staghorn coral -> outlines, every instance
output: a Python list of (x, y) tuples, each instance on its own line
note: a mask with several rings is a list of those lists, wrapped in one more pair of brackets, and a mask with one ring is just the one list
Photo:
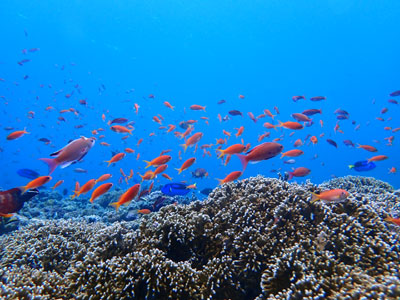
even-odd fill
[(110, 225), (72, 221), (37, 221), (10, 235), (2, 237), (0, 241), (1, 257), (1, 296), (13, 299), (57, 299), (310, 299), (353, 299), (363, 297), (367, 299), (395, 299), (400, 297), (399, 262), (400, 243), (375, 211), (353, 198), (344, 203), (328, 205), (318, 202), (310, 206), (308, 189), (316, 189), (311, 185), (302, 186), (260, 176), (224, 185), (214, 190), (204, 202), (197, 201), (185, 206), (168, 206), (146, 217), (137, 230), (129, 221)]

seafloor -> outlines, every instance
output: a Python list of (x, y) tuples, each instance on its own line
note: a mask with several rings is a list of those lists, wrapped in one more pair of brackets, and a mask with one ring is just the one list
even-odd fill
[[(399, 228), (383, 220), (390, 215), (396, 217), (400, 215), (399, 192), (387, 183), (364, 177), (347, 177), (334, 179), (317, 186), (309, 183), (301, 185), (259, 176), (217, 187), (205, 201), (179, 200), (179, 205), (169, 205), (154, 213), (140, 217), (128, 207), (117, 213), (104, 207), (117, 196), (116, 192), (93, 205), (82, 199), (71, 202), (54, 193), (41, 193), (41, 197), (28, 202), (18, 215), (18, 221), (3, 226), (2, 231), (11, 231), (0, 236), (0, 287), (0, 296), (9, 299), (259, 299), (400, 299), (400, 257)], [(346, 202), (334, 204), (310, 203), (310, 191), (318, 192), (333, 188), (343, 188), (352, 194)]]

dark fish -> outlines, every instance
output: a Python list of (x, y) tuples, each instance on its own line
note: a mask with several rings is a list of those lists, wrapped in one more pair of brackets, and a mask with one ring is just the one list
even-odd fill
[(80, 124), (79, 125), (75, 125), (74, 128), (79, 129), (84, 127), (84, 125)]
[(160, 197), (157, 197), (152, 206), (153, 206), (153, 210), (158, 210), (160, 208), (167, 198), (162, 196), (158, 196)]
[(40, 138), (39, 141), (46, 143), (50, 143), (51, 141), (49, 139), (45, 138)]
[(123, 118), (118, 118), (114, 119), (108, 123), (109, 125), (114, 124), (123, 124), (129, 121), (127, 120), (129, 119)]
[(340, 109), (337, 109), (333, 112), (336, 114), (349, 115), (349, 113), (348, 112), (344, 110), (339, 108)]
[(188, 122), (182, 121), (179, 123), (180, 128), (185, 129), (186, 130), (189, 126), (191, 124), (186, 123)]
[(30, 62), (30, 59), (24, 59), (18, 62), (17, 62), (20, 66), (24, 66), (22, 65), (28, 62)]
[(301, 113), (307, 116), (311, 116), (320, 113), (318, 114), (322, 114), (322, 110), (320, 109), (309, 109), (305, 110)]
[(326, 97), (324, 96), (314, 96), (316, 97), (311, 97), (310, 100), (313, 101), (317, 101), (326, 100)]
[(160, 191), (166, 195), (171, 196), (181, 195), (182, 196), (188, 194), (190, 191), (190, 189), (187, 189), (187, 185), (183, 183), (170, 183), (165, 185), (164, 185)]
[(222, 99), (223, 100), (219, 100), (217, 103), (217, 104), (221, 104), (226, 103), (226, 101)]
[(40, 175), (40, 174), (33, 170), (29, 169), (20, 169), (16, 171), (19, 176), (31, 179), (35, 179), (39, 177)]
[(353, 165), (349, 165), (349, 168), (359, 172), (366, 171), (368, 171), (373, 169), (377, 166), (372, 162), (369, 162), (366, 160), (362, 161), (359, 161), (357, 162)]
[(349, 116), (348, 115), (344, 115), (340, 114), (335, 117), (339, 120), (345, 120), (349, 118)]
[(392, 97), (400, 96), (400, 90), (396, 91), (395, 91), (390, 94), (388, 95)]
[(238, 110), (232, 110), (228, 112), (230, 115), (235, 116), (239, 116), (237, 115), (243, 116), (242, 112)]
[(68, 193), (68, 191), (65, 187), (63, 190), (63, 194), (65, 197)]
[(14, 127), (6, 127), (3, 129), (9, 131), (14, 129)]
[(192, 176), (195, 178), (202, 178), (208, 175), (207, 171), (203, 168), (197, 168), (193, 173), (192, 171)]
[(27, 191), (23, 194), (21, 188), (14, 188), (9, 190), (0, 192), (0, 215), (3, 214), (8, 214), (18, 212), (23, 206), (25, 202), (29, 200), (40, 192), (36, 189), (31, 189)]
[(337, 148), (338, 148), (337, 143), (331, 139), (329, 139), (325, 140), (331, 145)]
[(295, 103), (296, 102), (302, 99), (305, 100), (306, 99), (305, 96), (293, 96), (292, 99)]
[(200, 193), (204, 195), (208, 195), (214, 190), (211, 188), (205, 188), (201, 190)]
[(388, 102), (394, 104), (398, 104), (398, 102), (397, 101), (393, 99), (389, 99)]
[(81, 99), (80, 101), (79, 99), (79, 103), (82, 105), (86, 106), (87, 105), (87, 101), (85, 99)]
[(87, 173), (89, 172), (85, 169), (80, 168), (76, 168), (75, 167), (74, 172), (79, 173)]
[(355, 147), (354, 143), (350, 140), (344, 140), (343, 143), (347, 146)]

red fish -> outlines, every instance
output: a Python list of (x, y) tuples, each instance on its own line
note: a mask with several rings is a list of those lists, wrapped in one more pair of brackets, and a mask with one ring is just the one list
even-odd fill
[(92, 193), (90, 200), (91, 204), (96, 199), (110, 190), (113, 185), (112, 183), (105, 183), (96, 188)]
[(243, 167), (243, 171), (245, 170), (249, 161), (257, 162), (260, 161), (269, 159), (274, 157), (280, 153), (283, 149), (283, 147), (281, 144), (272, 142), (266, 142), (255, 147), (251, 150), (245, 155), (240, 154), (236, 154), (239, 158), (241, 162)]
[(24, 193), (23, 193), (21, 188), (14, 188), (9, 190), (0, 192), (0, 216), (5, 217), (10, 217), (10, 214), (17, 212), (23, 207), (24, 203), (39, 193), (37, 189), (32, 189)]
[(233, 181), (239, 178), (242, 174), (242, 172), (240, 171), (234, 171), (229, 174), (223, 179), (216, 179), (220, 182), (218, 183), (221, 184)]
[(13, 140), (17, 139), (21, 137), (25, 134), (29, 134), (30, 133), (26, 131), (26, 129), (23, 130), (17, 131), (15, 131), (13, 132), (7, 136), (7, 140)]
[(118, 201), (118, 202), (111, 203), (110, 205), (116, 208), (116, 211), (118, 211), (119, 207), (124, 204), (129, 204), (129, 202), (133, 200), (138, 194), (140, 189), (140, 184), (135, 184), (135, 185), (128, 189), (125, 193), (121, 195)]
[(289, 173), (289, 177), (288, 180), (290, 180), (294, 177), (303, 177), (308, 175), (309, 173), (310, 175), (311, 170), (307, 168), (303, 167), (298, 167), (300, 168), (296, 168), (293, 172), (287, 172)]
[(322, 201), (327, 202), (336, 203), (341, 202), (346, 199), (349, 195), (350, 194), (346, 191), (342, 189), (331, 189), (333, 190), (329, 190), (319, 193), (321, 194), (312, 193), (312, 198), (311, 203), (313, 203), (319, 200), (324, 200)]
[(195, 163), (196, 159), (196, 158), (192, 157), (194, 158), (189, 158), (189, 159), (185, 161), (179, 169), (177, 169), (179, 168), (175, 169), (179, 171), (178, 175), (179, 174), (183, 171), (187, 169), (192, 165)]
[(49, 175), (60, 165), (62, 169), (78, 161), (81, 161), (83, 158), (89, 151), (95, 143), (95, 138), (87, 138), (82, 136), (82, 137), (71, 142), (62, 149), (49, 155), (52, 156), (57, 156), (53, 159), (45, 158), (39, 158), (43, 161), (48, 164), (49, 170)]

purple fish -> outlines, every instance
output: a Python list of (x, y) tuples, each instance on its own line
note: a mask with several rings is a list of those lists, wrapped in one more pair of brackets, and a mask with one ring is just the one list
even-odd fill
[(228, 112), (230, 115), (235, 116), (239, 116), (237, 115), (243, 116), (242, 112), (241, 112), (238, 110), (232, 110)]
[(398, 104), (398, 102), (397, 101), (393, 99), (389, 99), (388, 102), (394, 104)]
[(349, 118), (349, 116), (347, 115), (338, 115), (335, 117), (339, 120), (345, 120)]
[(222, 104), (227, 102), (223, 99), (221, 100), (220, 100), (216, 103), (218, 104)]
[(338, 147), (336, 142), (330, 139), (325, 140), (331, 145), (337, 148)]
[(123, 118), (115, 118), (117, 119), (113, 119), (113, 120), (108, 122), (108, 125), (115, 124), (123, 124), (129, 121), (127, 120), (129, 119)]
[(316, 97), (311, 97), (310, 100), (313, 101), (317, 101), (326, 100), (326, 97), (324, 96), (314, 96)]
[(318, 114), (322, 114), (322, 110), (320, 109), (309, 109), (305, 110), (301, 113), (307, 116), (311, 116), (320, 113)]
[(351, 140), (344, 140), (343, 143), (347, 146), (355, 147), (355, 146)]
[(400, 96), (400, 90), (399, 90), (392, 92), (389, 96), (393, 97)]

